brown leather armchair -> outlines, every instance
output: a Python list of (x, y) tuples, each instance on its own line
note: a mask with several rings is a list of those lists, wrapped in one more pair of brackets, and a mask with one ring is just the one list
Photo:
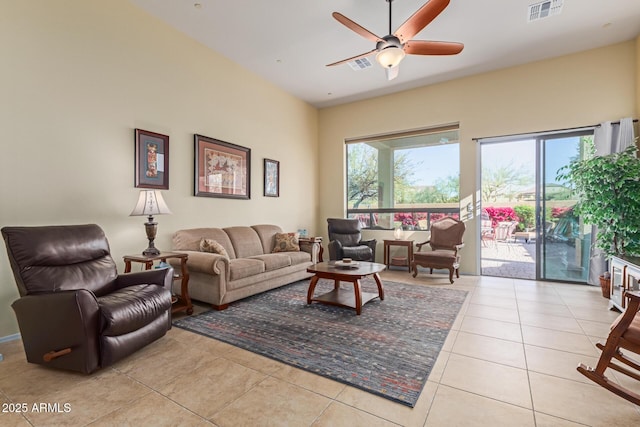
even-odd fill
[(377, 242), (375, 239), (369, 240), (361, 240), (361, 227), (360, 222), (356, 219), (332, 218), (327, 218), (328, 226), (329, 245), (328, 245), (330, 260), (339, 260), (345, 258), (350, 258), (357, 261), (366, 261), (375, 262), (375, 251)]
[(88, 373), (110, 365), (163, 336), (171, 327), (171, 283), (174, 269), (166, 268), (119, 275), (110, 253), (108, 242), (101, 228), (96, 225), (75, 225), (71, 226), (5, 227), (1, 230), (6, 244), (8, 256), (21, 297), (12, 304), (17, 318), (27, 359), (31, 363), (41, 364), (57, 368)]
[[(466, 228), (463, 222), (450, 217), (446, 217), (431, 223), (431, 233), (430, 240), (417, 244), (418, 251), (414, 253), (414, 258), (411, 265), (413, 272), (413, 277), (417, 277), (417, 266), (421, 266), (426, 268), (430, 268), (431, 275), (434, 269), (448, 269), (450, 283), (453, 284), (453, 273), (456, 272), (456, 278), (459, 278), (460, 249), (464, 246), (463, 241), (463, 235)], [(422, 246), (429, 244), (432, 249), (431, 251), (422, 251)]]

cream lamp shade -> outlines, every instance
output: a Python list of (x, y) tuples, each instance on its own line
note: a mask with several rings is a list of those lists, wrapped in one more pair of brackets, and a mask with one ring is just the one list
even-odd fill
[(139, 196), (138, 202), (129, 216), (147, 216), (148, 220), (145, 224), (145, 228), (147, 236), (150, 245), (141, 253), (146, 256), (155, 256), (160, 254), (160, 251), (155, 247), (154, 242), (157, 232), (157, 224), (154, 220), (153, 215), (172, 214), (164, 200), (161, 192), (157, 190), (141, 190)]

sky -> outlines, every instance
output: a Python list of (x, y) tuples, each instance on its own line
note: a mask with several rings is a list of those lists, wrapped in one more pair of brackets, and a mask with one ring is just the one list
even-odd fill
[(399, 151), (408, 153), (411, 160), (416, 167), (413, 177), (416, 185), (433, 185), (435, 180), (452, 175), (459, 175), (460, 171), (459, 166), (459, 162), (453, 159), (459, 159), (459, 144), (444, 144), (429, 147), (408, 149)]
[[(491, 169), (506, 165), (512, 165), (519, 169), (523, 169), (535, 177), (535, 166), (536, 149), (535, 140), (523, 140), (519, 141), (489, 144), (483, 144), (481, 151), (481, 156), (483, 167)], [(566, 138), (556, 138), (545, 141), (545, 180), (547, 184), (552, 183), (562, 184), (556, 178), (559, 169), (570, 162), (571, 158), (577, 154), (577, 150), (580, 138), (578, 137), (570, 137)]]
[[(451, 160), (459, 158), (459, 144), (444, 144), (420, 149), (416, 148), (405, 150), (416, 167), (413, 177), (416, 185), (433, 185), (437, 179), (446, 177), (450, 175), (460, 175), (459, 162)], [(511, 142), (484, 144), (481, 151), (481, 159), (484, 167), (491, 169), (503, 166), (511, 166), (522, 169), (535, 176), (535, 140), (523, 140)], [(546, 145), (546, 162), (545, 175), (547, 183), (555, 183), (558, 169), (568, 163), (571, 157), (576, 155), (576, 149), (579, 138), (574, 137), (549, 140)]]

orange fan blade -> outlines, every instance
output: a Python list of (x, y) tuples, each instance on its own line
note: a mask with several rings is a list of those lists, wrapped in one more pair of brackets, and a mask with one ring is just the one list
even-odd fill
[(464, 49), (464, 44), (455, 42), (428, 41), (416, 40), (411, 40), (404, 44), (403, 50), (408, 54), (423, 55), (452, 55), (460, 53)]
[(348, 28), (365, 38), (369, 40), (374, 42), (383, 41), (381, 38), (371, 32), (338, 12), (333, 12), (332, 15), (336, 20), (344, 25)]
[(332, 66), (338, 65), (344, 63), (357, 59), (368, 56), (378, 51), (376, 50), (378, 49), (373, 49), (373, 50), (350, 58), (339, 61), (329, 64), (326, 65), (327, 67)]
[(399, 38), (401, 43), (405, 43), (417, 34), (427, 25), (437, 17), (449, 4), (450, 0), (430, 0), (426, 3), (410, 17), (397, 29), (394, 35)]

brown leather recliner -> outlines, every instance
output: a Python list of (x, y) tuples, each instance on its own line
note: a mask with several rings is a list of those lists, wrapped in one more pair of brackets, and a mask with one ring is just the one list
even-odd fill
[(346, 257), (358, 261), (366, 261), (375, 262), (376, 239), (366, 240), (361, 240), (361, 226), (358, 219), (332, 218), (327, 218), (328, 226), (329, 245), (328, 245), (330, 260), (339, 260)]
[(118, 275), (115, 263), (111, 256), (108, 242), (101, 227), (90, 225), (26, 227), (4, 227), (1, 231), (6, 244), (9, 259), (21, 297), (12, 304), (17, 318), (27, 359), (31, 363), (41, 364), (57, 368), (88, 373), (110, 365), (163, 336), (171, 327), (171, 283), (174, 269), (166, 268)]

